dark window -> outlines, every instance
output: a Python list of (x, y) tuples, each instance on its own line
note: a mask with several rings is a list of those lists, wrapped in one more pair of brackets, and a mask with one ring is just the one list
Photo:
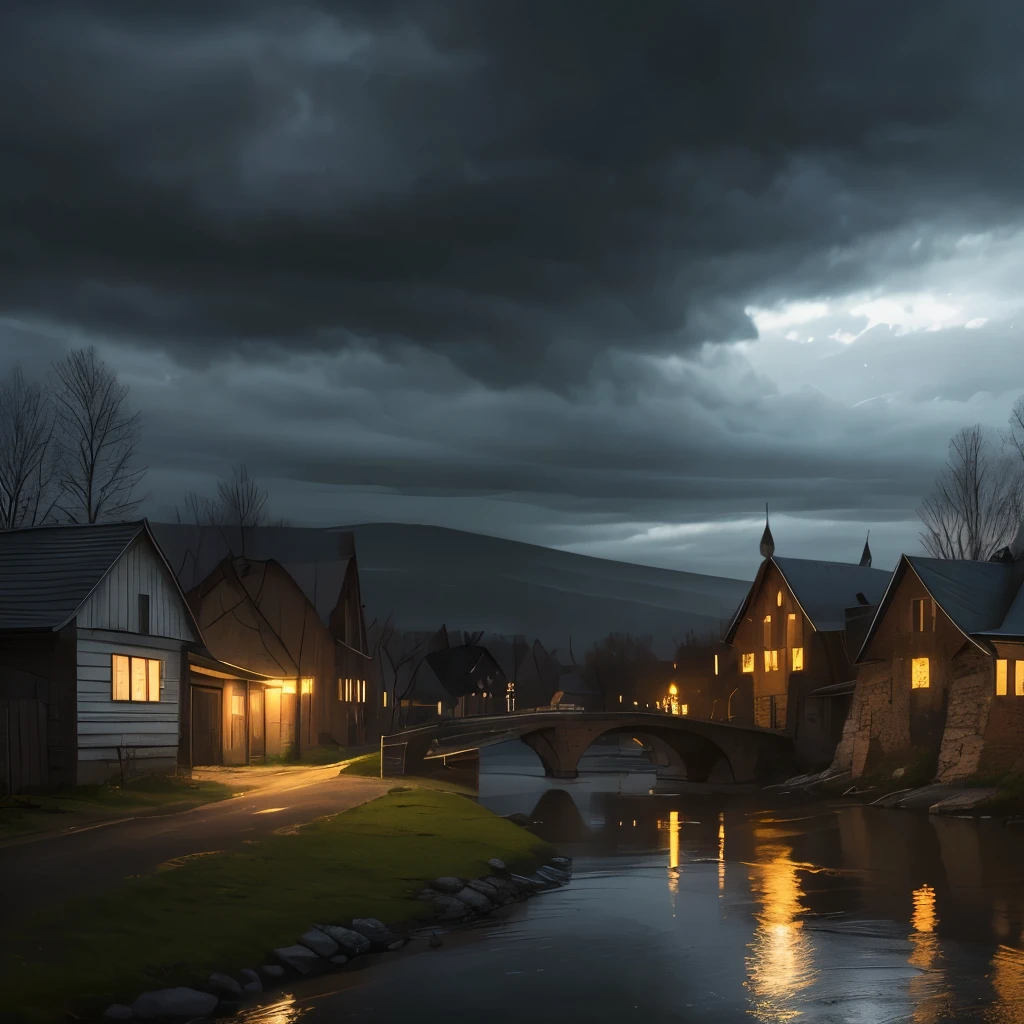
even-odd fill
[(912, 632), (935, 632), (935, 602), (929, 598), (924, 599), (913, 599), (912, 604)]
[(146, 594), (138, 594), (138, 633), (146, 635), (150, 634), (150, 597)]

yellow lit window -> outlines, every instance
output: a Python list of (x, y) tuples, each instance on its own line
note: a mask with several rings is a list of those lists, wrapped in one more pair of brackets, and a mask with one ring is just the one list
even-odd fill
[(777, 671), (779, 666), (778, 657), (778, 650), (766, 650), (764, 653), (764, 665), (765, 671)]
[(682, 715), (688, 715), (688, 704), (680, 704), (679, 707), (679, 713)]
[(741, 669), (743, 673), (754, 673), (755, 657), (754, 653), (743, 653), (741, 661)]
[(282, 680), (282, 692), (287, 695), (294, 695), (296, 692), (296, 682), (293, 678), (292, 680)]
[(719, 673), (719, 657), (716, 653), (714, 656), (714, 674), (717, 676)]
[(804, 667), (804, 649), (801, 647), (794, 647), (792, 650), (792, 671), (802, 671)]
[(443, 703), (439, 701), (437, 704), (437, 712), (439, 716), (442, 715), (443, 711)]
[(913, 689), (928, 688), (930, 685), (930, 666), (928, 658), (914, 658), (912, 661), (912, 667), (911, 684)]
[(776, 603), (778, 607), (781, 607), (783, 603), (783, 594), (781, 590), (778, 590), (776, 598)]
[(313, 689), (313, 677), (303, 677), (301, 681), (302, 691), (303, 694), (311, 694)]
[(1015, 663), (1015, 696), (1024, 696), (1024, 661), (1018, 660)]
[(997, 659), (995, 667), (996, 673), (996, 695), (1001, 696), (1006, 696), (1008, 691), (1008, 675), (1007, 671), (1008, 665), (1006, 659)]
[(240, 695), (233, 694), (231, 697), (231, 714), (234, 716), (244, 716), (244, 698)]
[(771, 615), (765, 615), (763, 622), (763, 631), (764, 635), (763, 640), (763, 645), (766, 650), (771, 648), (771, 627), (772, 619)]
[(383, 703), (382, 705), (385, 709), (388, 705), (388, 697), (386, 689), (383, 692)]
[(112, 686), (111, 695), (113, 701), (160, 702), (161, 660), (132, 657), (121, 655), (112, 655)]

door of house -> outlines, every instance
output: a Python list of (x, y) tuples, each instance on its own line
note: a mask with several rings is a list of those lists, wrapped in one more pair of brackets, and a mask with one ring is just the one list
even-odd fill
[(222, 690), (192, 686), (192, 762), (194, 766), (219, 765), (223, 763), (222, 730)]
[(264, 711), (265, 704), (263, 688), (254, 687), (250, 690), (249, 699), (250, 746), (250, 763), (264, 763), (266, 755), (266, 737)]
[(49, 783), (49, 751), (47, 734), (48, 708), (44, 701), (30, 698), (11, 698), (0, 702), (0, 796), (25, 792), (37, 788), (45, 788)]

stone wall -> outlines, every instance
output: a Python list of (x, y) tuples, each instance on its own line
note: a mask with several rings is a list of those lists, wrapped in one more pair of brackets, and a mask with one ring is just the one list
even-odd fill
[[(946, 782), (971, 775), (978, 771), (985, 748), (990, 742), (986, 736), (990, 708), (994, 694), (993, 659), (973, 646), (964, 650), (953, 660), (951, 681), (944, 728), (938, 758), (937, 781)], [(1021, 732), (1016, 731), (1015, 749), (1019, 749)]]

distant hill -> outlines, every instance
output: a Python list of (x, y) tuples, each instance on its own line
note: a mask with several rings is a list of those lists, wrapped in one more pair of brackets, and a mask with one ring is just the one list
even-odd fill
[(397, 524), (361, 524), (339, 528), (353, 531), (367, 622), (392, 615), (396, 625), (405, 630), (434, 630), (444, 623), (449, 629), (525, 635), (568, 659), (569, 638), (578, 661), (586, 649), (612, 631), (652, 636), (656, 654), (668, 659), (690, 629), (699, 634), (719, 631), (721, 621), (730, 619), (749, 588), (749, 582), (607, 560), (443, 527)]

